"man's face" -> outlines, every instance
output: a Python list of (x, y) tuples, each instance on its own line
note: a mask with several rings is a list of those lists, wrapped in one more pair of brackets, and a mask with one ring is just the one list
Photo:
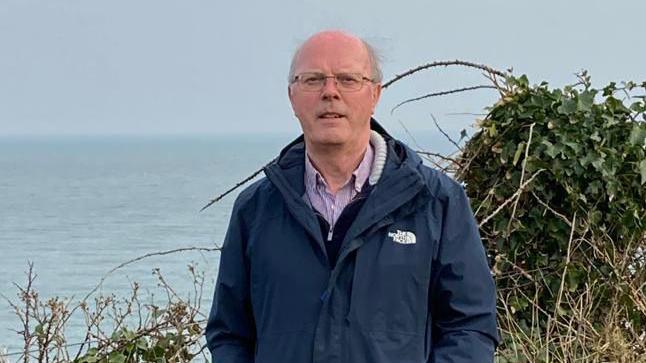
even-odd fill
[[(328, 78), (320, 91), (302, 91), (296, 83), (290, 83), (288, 91), (293, 110), (300, 123), (308, 145), (323, 146), (350, 146), (368, 141), (370, 130), (370, 118), (379, 99), (381, 89), (381, 85), (365, 81), (361, 90), (350, 92), (340, 92), (333, 78)], [(316, 72), (330, 76), (340, 73), (358, 73), (367, 78), (372, 78), (370, 64), (366, 47), (357, 39), (341, 33), (325, 33), (313, 37), (304, 44), (297, 56), (294, 75), (298, 75), (305, 72)]]

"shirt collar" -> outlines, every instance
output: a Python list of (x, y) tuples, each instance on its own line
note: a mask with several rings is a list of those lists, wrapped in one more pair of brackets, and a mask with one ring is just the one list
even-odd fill
[[(348, 183), (353, 182), (353, 186), (356, 192), (360, 192), (363, 186), (370, 175), (371, 170), (374, 157), (374, 151), (372, 145), (368, 144), (361, 162), (353, 172), (349, 180), (345, 183), (343, 187), (347, 187)], [(307, 152), (305, 154), (305, 178), (306, 186), (313, 186), (322, 187), (328, 192), (328, 186), (323, 177), (313, 164)]]

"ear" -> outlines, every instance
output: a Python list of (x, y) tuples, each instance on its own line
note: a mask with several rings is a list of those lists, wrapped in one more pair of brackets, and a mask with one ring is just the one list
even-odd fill
[(382, 86), (379, 82), (378, 84), (374, 84), (372, 92), (373, 106), (373, 113), (380, 98), (382, 89)]
[(287, 97), (289, 97), (289, 101), (292, 105), (293, 107), (294, 103), (294, 100), (292, 94), (292, 85), (290, 84), (288, 85), (287, 86)]
[(290, 101), (290, 104), (292, 108), (292, 111), (296, 117), (296, 111), (294, 107), (293, 92), (293, 91), (290, 84), (287, 88), (288, 97)]

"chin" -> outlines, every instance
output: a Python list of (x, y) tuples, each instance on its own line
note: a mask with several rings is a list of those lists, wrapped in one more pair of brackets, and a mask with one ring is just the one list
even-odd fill
[(327, 145), (331, 146), (336, 145), (342, 145), (348, 142), (348, 136), (343, 132), (339, 132), (339, 130), (327, 130), (324, 132), (317, 132), (316, 135), (313, 135), (309, 138), (311, 142), (320, 145)]

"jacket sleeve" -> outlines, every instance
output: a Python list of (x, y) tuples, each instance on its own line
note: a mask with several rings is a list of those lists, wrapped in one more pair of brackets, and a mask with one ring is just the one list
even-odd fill
[(433, 265), (433, 270), (430, 305), (431, 305), (433, 345), (430, 363), (476, 363), (492, 362), (498, 339), (496, 324), (496, 297), (494, 281), (489, 268), (474, 216), (464, 191), (455, 183), (443, 208), (442, 226), (440, 241)]
[(247, 231), (240, 214), (238, 201), (236, 201), (221, 252), (219, 269), (213, 302), (205, 333), (208, 347), (211, 353), (213, 361), (219, 363), (253, 363), (255, 346), (256, 333), (250, 298), (249, 264), (245, 253)]

